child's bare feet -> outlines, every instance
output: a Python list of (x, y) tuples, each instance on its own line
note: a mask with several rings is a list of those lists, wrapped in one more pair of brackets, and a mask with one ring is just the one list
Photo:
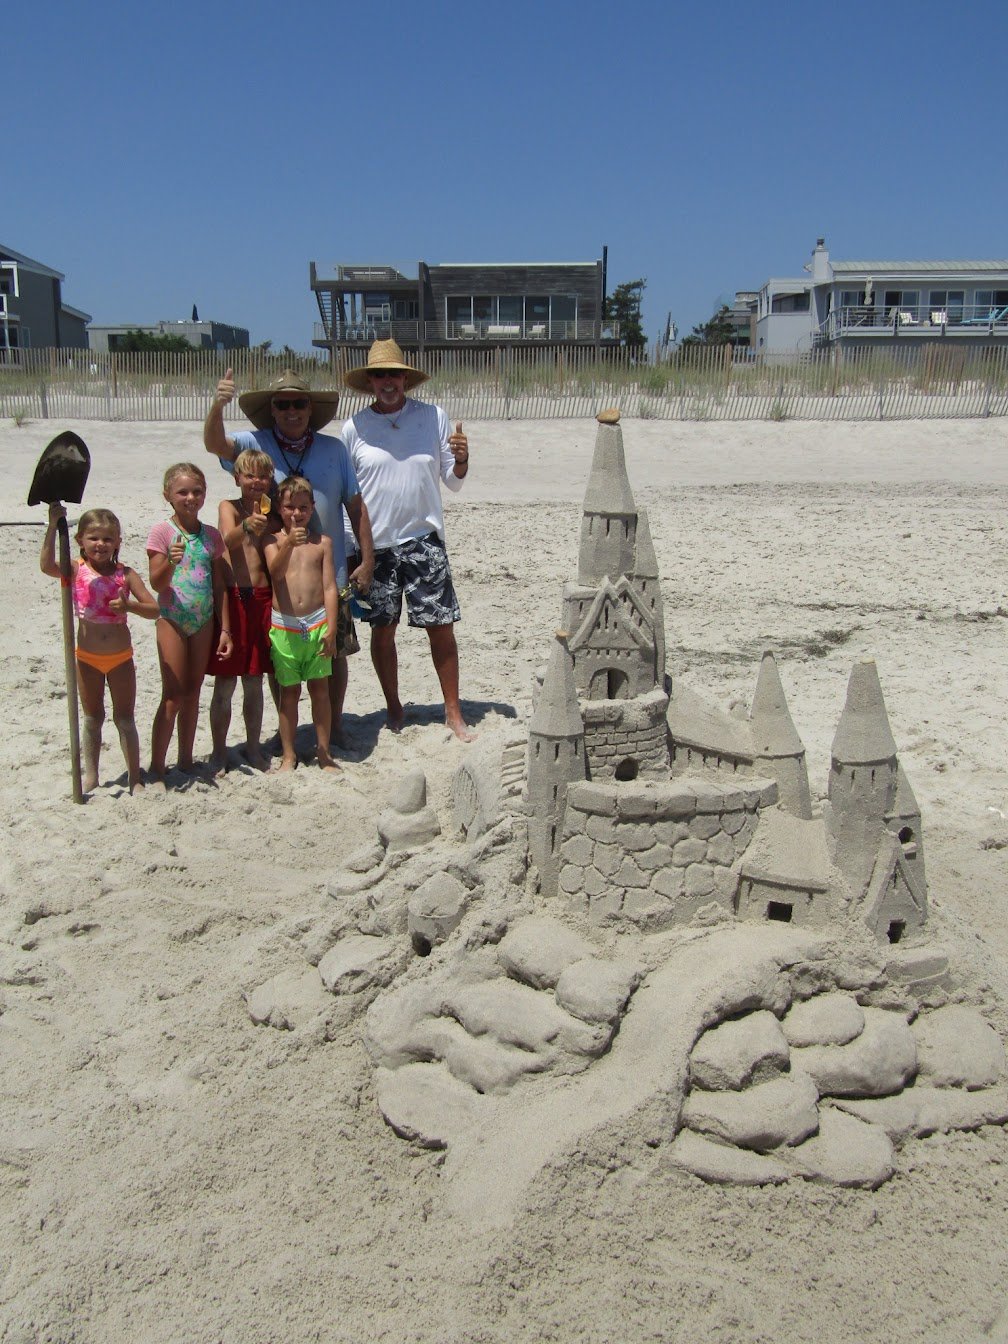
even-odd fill
[(258, 747), (254, 749), (250, 747), (246, 749), (246, 758), (249, 764), (254, 768), (265, 773), (271, 768), (269, 762)]
[(228, 756), (226, 750), (221, 753), (215, 753), (211, 755), (209, 763), (211, 773), (214, 778), (221, 777), (227, 773), (228, 767)]
[(293, 771), (297, 768), (297, 757), (291, 757), (283, 756), (279, 764), (274, 768), (276, 772), (281, 773)]
[(94, 791), (98, 786), (98, 776), (97, 771), (87, 770), (83, 773), (82, 780), (82, 788), (83, 792), (88, 793)]
[(317, 759), (319, 767), (323, 770), (333, 772), (337, 772), (341, 769), (331, 756), (327, 750), (319, 747), (317, 754)]
[(129, 781), (129, 791), (132, 797), (145, 792), (144, 782), (140, 777)]

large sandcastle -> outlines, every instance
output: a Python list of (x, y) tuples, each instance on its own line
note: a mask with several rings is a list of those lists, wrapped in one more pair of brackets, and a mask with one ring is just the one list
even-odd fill
[(724, 713), (667, 675), (665, 616), (648, 520), (629, 487), (618, 413), (602, 413), (585, 498), (576, 578), (562, 589), (557, 635), (536, 683), (528, 733), (483, 743), (456, 772), (453, 819), (435, 817), (419, 770), (407, 777), (378, 823), (377, 836), (329, 886), (339, 912), (308, 946), (309, 965), (273, 979), (248, 997), (253, 1020), (287, 1028), (336, 995), (346, 1021), (361, 1014), (382, 1114), (401, 1137), (448, 1150), (445, 1173), (454, 1200), (474, 1218), (502, 1217), (546, 1163), (590, 1132), (608, 1131), (625, 1162), (643, 1145), (708, 1181), (766, 1183), (801, 1178), (874, 1187), (893, 1173), (899, 1146), (921, 1135), (1008, 1121), (1004, 1048), (954, 958), (930, 936), (921, 811), (899, 759), (874, 662), (855, 663), (834, 735), (826, 798), (814, 807), (801, 743), (772, 651), (762, 656), (747, 717)]

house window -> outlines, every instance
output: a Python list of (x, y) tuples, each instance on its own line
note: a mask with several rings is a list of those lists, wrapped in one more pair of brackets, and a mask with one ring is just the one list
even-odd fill
[(973, 296), (973, 317), (981, 319), (987, 319), (1000, 309), (1008, 305), (1008, 291), (984, 290), (976, 290)]
[(963, 313), (965, 294), (960, 290), (930, 290), (928, 296), (928, 304), (930, 313), (935, 315), (944, 313), (946, 322), (950, 325), (955, 325), (961, 323)]
[(919, 290), (887, 290), (885, 294), (885, 307), (888, 318), (895, 318), (898, 313), (903, 312), (908, 313), (913, 320), (918, 321), (921, 295)]
[(473, 319), (472, 312), (472, 296), (448, 296), (445, 301), (446, 305), (446, 320), (447, 324), (460, 323), (471, 324)]
[(503, 324), (519, 323), (523, 322), (523, 297), (519, 296), (498, 296), (496, 300), (498, 321)]

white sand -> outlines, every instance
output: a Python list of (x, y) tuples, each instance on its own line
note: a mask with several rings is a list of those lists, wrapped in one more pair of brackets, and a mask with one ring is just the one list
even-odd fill
[[(365, 653), (353, 660), (348, 707), (355, 746), (340, 784), (307, 768), (286, 779), (241, 773), (134, 801), (109, 784), (82, 808), (70, 804), (58, 589), (37, 572), (38, 526), (2, 526), (0, 536), (7, 589), (1, 647), (6, 771), (0, 974), (0, 1256), (3, 1341), (481, 1341), (528, 1340), (895, 1341), (985, 1339), (1008, 1294), (1008, 1136), (996, 1129), (908, 1144), (893, 1180), (873, 1194), (798, 1184), (758, 1191), (711, 1188), (670, 1168), (631, 1126), (592, 1135), (539, 1178), (513, 1225), (487, 1232), (452, 1219), (440, 1189), (442, 1158), (398, 1141), (379, 1118), (358, 1016), (341, 1000), (311, 1028), (284, 1033), (251, 1025), (241, 993), (304, 960), (305, 947), (337, 912), (324, 887), (341, 854), (361, 846), (405, 765), (424, 765), (432, 802), (449, 824), (449, 778), (464, 749), (437, 722), (434, 678), (422, 634), (401, 633), (403, 697), (430, 709), (398, 739), (379, 731), (381, 700)], [(679, 425), (624, 421), (628, 469), (639, 503), (647, 505), (665, 593), (670, 672), (725, 702), (750, 695), (761, 648), (774, 646), (816, 792), (824, 789), (829, 747), (853, 658), (875, 655), (903, 762), (921, 801), (934, 922), (1003, 1034), (1008, 1023), (1008, 825), (1008, 435), (1004, 423)], [(469, 424), (474, 469), (463, 495), (448, 499), (449, 544), (462, 606), (463, 700), (484, 739), (530, 711), (530, 678), (559, 615), (560, 583), (575, 572), (580, 505), (596, 426), (581, 422)], [(114, 507), (126, 525), (125, 559), (143, 567), (146, 529), (164, 514), (158, 481), (166, 464), (187, 457), (209, 465), (213, 506), (229, 481), (202, 452), (198, 425), (78, 424), (95, 459), (84, 503)], [(23, 502), (38, 453), (63, 424), (0, 428), (8, 486), (0, 522), (40, 520)], [(159, 688), (151, 625), (134, 621), (144, 758)], [(102, 778), (121, 781), (121, 756), (108, 724)], [(205, 715), (196, 754), (210, 751)]]

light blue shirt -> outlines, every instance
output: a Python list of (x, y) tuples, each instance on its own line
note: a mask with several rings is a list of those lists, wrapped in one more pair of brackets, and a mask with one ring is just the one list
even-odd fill
[[(343, 506), (360, 494), (359, 484), (349, 452), (341, 439), (324, 433), (315, 433), (311, 446), (298, 466), (299, 453), (284, 450), (271, 429), (251, 431), (240, 431), (233, 436), (236, 448), (235, 455), (247, 449), (263, 451), (273, 463), (278, 484), (292, 474), (300, 474), (311, 482), (315, 501), (315, 516), (321, 531), (331, 538), (338, 585), (341, 589), (348, 583), (343, 523)], [(220, 459), (223, 467), (233, 474), (233, 464)]]

